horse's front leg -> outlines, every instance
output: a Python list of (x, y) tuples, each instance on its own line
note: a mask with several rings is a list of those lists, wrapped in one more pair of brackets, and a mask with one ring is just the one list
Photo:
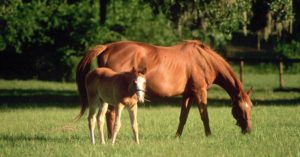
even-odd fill
[(97, 117), (98, 127), (99, 131), (100, 141), (101, 144), (105, 144), (104, 131), (103, 131), (105, 120), (105, 115), (107, 111), (108, 105), (107, 103), (102, 103), (99, 110)]
[(116, 119), (115, 123), (114, 128), (112, 139), (112, 144), (115, 144), (116, 137), (120, 129), (121, 125), (121, 115), (123, 108), (124, 110), (124, 105), (120, 103), (116, 106), (115, 110), (116, 108)]
[(204, 125), (205, 133), (206, 137), (207, 136), (211, 135), (211, 130), (210, 130), (208, 114), (207, 107), (207, 90), (205, 88), (201, 88), (196, 94), (196, 96), (198, 107), (202, 121)]
[(130, 116), (131, 124), (134, 135), (135, 140), (138, 145), (139, 143), (139, 138), (137, 118), (137, 104), (133, 106), (134, 107), (128, 108), (128, 109)]
[(176, 133), (176, 137), (180, 137), (182, 134), (184, 127), (185, 124), (187, 120), (191, 105), (192, 105), (194, 98), (195, 97), (188, 97), (184, 96), (182, 102), (181, 107), (181, 111), (180, 115), (178, 128)]

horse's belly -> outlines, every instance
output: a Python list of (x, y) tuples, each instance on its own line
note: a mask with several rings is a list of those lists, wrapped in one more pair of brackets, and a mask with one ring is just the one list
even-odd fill
[(154, 75), (147, 76), (147, 92), (150, 94), (156, 95), (164, 97), (170, 97), (179, 95), (183, 93), (184, 92), (187, 80), (184, 76), (178, 76), (170, 77), (164, 76), (158, 73), (157, 73)]

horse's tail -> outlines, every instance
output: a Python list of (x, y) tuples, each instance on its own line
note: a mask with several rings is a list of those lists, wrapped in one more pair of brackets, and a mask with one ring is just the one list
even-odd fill
[(107, 46), (105, 45), (98, 45), (92, 48), (93, 49), (88, 50), (84, 57), (83, 57), (77, 66), (76, 73), (76, 81), (78, 90), (80, 97), (81, 106), (81, 110), (79, 114), (75, 119), (75, 122), (79, 120), (83, 115), (88, 106), (88, 101), (86, 87), (85, 82), (85, 78), (88, 72), (90, 71), (91, 65), (92, 60), (106, 50)]

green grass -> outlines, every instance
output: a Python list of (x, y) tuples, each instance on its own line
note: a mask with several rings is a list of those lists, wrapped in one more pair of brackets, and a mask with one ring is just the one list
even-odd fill
[(109, 140), (107, 145), (100, 145), (97, 140), (95, 145), (90, 145), (86, 116), (79, 122), (75, 124), (69, 123), (79, 112), (77, 91), (74, 83), (64, 83), (33, 81), (10, 81), (0, 80), (0, 157), (17, 156), (123, 156), (222, 156), (300, 156), (300, 91), (300, 75), (285, 75), (286, 87), (294, 89), (274, 93), (273, 89), (278, 87), (277, 75), (250, 74), (245, 76), (245, 88), (254, 87), (253, 102), (255, 106), (252, 112), (253, 130), (249, 136), (241, 134), (231, 114), (229, 98), (225, 92), (215, 85), (209, 92), (209, 111), (210, 123), (213, 135), (209, 137), (205, 137), (202, 123), (196, 107), (192, 108), (181, 139), (175, 139), (174, 136), (177, 128), (180, 109), (179, 103), (180, 99), (176, 98), (165, 101), (156, 101), (139, 106), (138, 117), (141, 145), (136, 145), (133, 140), (127, 110), (122, 113), (122, 126), (115, 145), (111, 145)]

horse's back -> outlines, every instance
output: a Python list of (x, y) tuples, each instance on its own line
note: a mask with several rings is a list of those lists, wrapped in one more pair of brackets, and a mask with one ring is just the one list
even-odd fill
[[(141, 65), (141, 64), (145, 63), (147, 68), (146, 79), (147, 77), (147, 89), (148, 93), (161, 96), (171, 96), (178, 95), (182, 94), (185, 90), (188, 82), (191, 77), (191, 73), (195, 72), (203, 74), (201, 67), (195, 64), (195, 57), (197, 58), (201, 57), (197, 52), (197, 46), (201, 45), (201, 43), (196, 41), (186, 41), (176, 45), (168, 47), (156, 46), (148, 44), (136, 42), (128, 41), (119, 42), (113, 43), (107, 45), (107, 50), (98, 57), (98, 62), (100, 67), (107, 67), (119, 72), (129, 71), (132, 67)], [(201, 64), (206, 64), (206, 60), (200, 58)], [(205, 76), (196, 75), (198, 80), (199, 77), (203, 77), (199, 79), (205, 79)], [(206, 68), (204, 65), (202, 68)]]

